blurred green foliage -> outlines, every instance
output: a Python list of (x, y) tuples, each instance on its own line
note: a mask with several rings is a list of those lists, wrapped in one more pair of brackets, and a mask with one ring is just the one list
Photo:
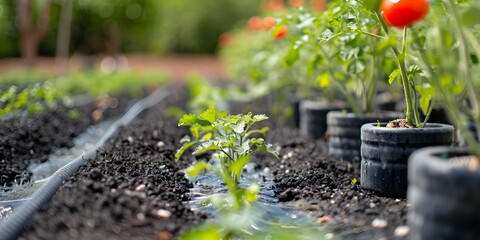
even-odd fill
[[(187, 0), (164, 1), (150, 0), (79, 0), (74, 2), (73, 11), (71, 45), (70, 49), (71, 53), (91, 54), (108, 53), (112, 51), (129, 52), (172, 53), (214, 53), (217, 49), (218, 36), (234, 27), (236, 23), (258, 13), (261, 1), (251, 0), (242, 1), (232, 0), (211, 0), (207, 1)], [(19, 56), (18, 37), (15, 21), (15, 0), (1, 0), (0, 6), (0, 57)], [(53, 0), (48, 33), (45, 39), (41, 42), (39, 51), (40, 55), (55, 55), (58, 25), (62, 0)], [(42, 0), (35, 0), (34, 8), (37, 16), (42, 4)]]
[(166, 74), (156, 71), (136, 72), (138, 71), (122, 71), (106, 72), (98, 69), (94, 69), (87, 71), (82, 71), (72, 72), (61, 77), (55, 77), (53, 74), (31, 69), (6, 72), (0, 75), (0, 122), (2, 115), (10, 114), (14, 114), (20, 110), (27, 110), (31, 114), (44, 111), (49, 108), (55, 107), (57, 102), (64, 101), (68, 97), (85, 94), (94, 97), (113, 96), (124, 93), (131, 97), (142, 97), (149, 91), (158, 87), (166, 83), (168, 78)]

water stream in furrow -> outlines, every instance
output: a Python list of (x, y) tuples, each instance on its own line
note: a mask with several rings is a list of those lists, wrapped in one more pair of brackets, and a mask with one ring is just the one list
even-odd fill
[[(306, 213), (299, 209), (287, 206), (279, 201), (275, 196), (274, 190), (275, 186), (272, 173), (268, 168), (260, 169), (256, 168), (253, 163), (248, 163), (244, 169), (239, 185), (244, 188), (253, 183), (257, 184), (260, 188), (257, 201), (253, 203), (249, 212), (254, 219), (248, 227), (244, 231), (257, 237), (261, 236), (268, 240), (272, 231), (286, 231), (295, 232), (299, 234), (297, 239), (308, 239), (314, 236), (317, 238), (325, 235), (325, 233), (313, 219), (308, 217)], [(211, 197), (220, 194), (227, 194), (227, 187), (219, 177), (214, 172), (207, 172), (199, 175), (191, 180), (194, 186), (190, 191), (190, 199), (188, 203), (193, 211), (202, 211), (214, 218), (220, 215), (220, 211), (210, 204), (205, 203)]]

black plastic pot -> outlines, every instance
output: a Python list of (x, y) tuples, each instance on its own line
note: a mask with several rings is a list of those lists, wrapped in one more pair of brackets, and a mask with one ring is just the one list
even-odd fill
[[(468, 165), (472, 159), (468, 157), (469, 155), (466, 150), (460, 149), (453, 149), (446, 147), (432, 147), (420, 150), (411, 155), (409, 162), (409, 179), (410, 185), (408, 191), (408, 201), (411, 205), (408, 215), (408, 219), (411, 231), (411, 239), (479, 239), (480, 233), (480, 168), (473, 169), (469, 169)], [(462, 159), (453, 160), (452, 157), (467, 157)]]
[(300, 133), (313, 139), (318, 139), (323, 138), (327, 129), (327, 113), (331, 111), (341, 110), (341, 107), (329, 106), (324, 103), (307, 100), (305, 100), (300, 103)]
[(329, 154), (334, 157), (342, 160), (354, 163), (359, 165), (361, 159), (360, 148), (362, 143), (360, 138), (362, 125), (369, 123), (380, 121), (381, 122), (385, 122), (396, 119), (403, 118), (404, 114), (400, 112), (394, 112), (372, 113), (364, 114), (348, 113), (340, 111), (332, 111), (327, 114), (328, 135), (329, 134), (328, 146)]
[(361, 138), (362, 142), (361, 149), (361, 172), (360, 181), (362, 187), (373, 190), (382, 195), (393, 197), (406, 197), (408, 183), (407, 179), (408, 159), (411, 153), (423, 147), (445, 145), (452, 145), (454, 137), (454, 127), (444, 124), (428, 124), (423, 128), (386, 128), (384, 124), (369, 123), (362, 126), (361, 131)]
[(294, 125), (295, 128), (299, 128), (300, 126), (300, 100), (296, 98), (293, 98), (290, 102), (291, 104), (293, 117)]

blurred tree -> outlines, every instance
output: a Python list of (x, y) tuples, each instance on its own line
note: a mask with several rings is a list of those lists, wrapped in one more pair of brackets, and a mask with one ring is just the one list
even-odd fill
[[(162, 1), (158, 0), (70, 0), (73, 2), (70, 41), (70, 45), (67, 50), (69, 54), (78, 53), (85, 55), (107, 54), (114, 56), (120, 52), (175, 53), (212, 53), (217, 50), (218, 38), (222, 33), (230, 30), (238, 24), (246, 21), (249, 17), (259, 14), (261, 1), (257, 0), (211, 0), (207, 1), (187, 0)], [(10, 57), (32, 55), (52, 56), (56, 54), (62, 30), (62, 0), (0, 0), (0, 53), (0, 57)]]
[(16, 41), (17, 33), (15, 23), (15, 10), (14, 3), (10, 0), (0, 1), (0, 43), (1, 41), (0, 48), (0, 56), (18, 56), (19, 52), (16, 46)]
[(36, 25), (34, 23), (35, 13), (33, 5), (36, 2), (29, 0), (16, 0), (16, 21), (20, 39), (20, 49), (25, 62), (28, 66), (32, 65), (37, 55), (39, 43), (46, 35), (48, 28), (52, 0), (48, 0), (42, 1), (42, 5)]

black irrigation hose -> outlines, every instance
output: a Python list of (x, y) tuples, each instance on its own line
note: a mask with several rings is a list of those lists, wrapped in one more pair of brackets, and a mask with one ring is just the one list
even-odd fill
[(139, 101), (133, 106), (129, 110), (123, 117), (112, 124), (107, 131), (97, 143), (94, 148), (84, 153), (75, 159), (70, 163), (61, 168), (52, 175), (45, 184), (32, 195), (30, 200), (22, 205), (15, 213), (0, 223), (0, 239), (4, 240), (9, 239), (16, 239), (22, 232), (26, 223), (34, 213), (38, 210), (47, 202), (66, 180), (77, 172), (79, 168), (89, 160), (93, 159), (96, 155), (97, 150), (116, 132), (119, 127), (127, 125), (140, 113), (146, 109), (150, 108), (157, 104), (168, 96), (169, 91), (162, 88), (158, 89), (147, 97)]

